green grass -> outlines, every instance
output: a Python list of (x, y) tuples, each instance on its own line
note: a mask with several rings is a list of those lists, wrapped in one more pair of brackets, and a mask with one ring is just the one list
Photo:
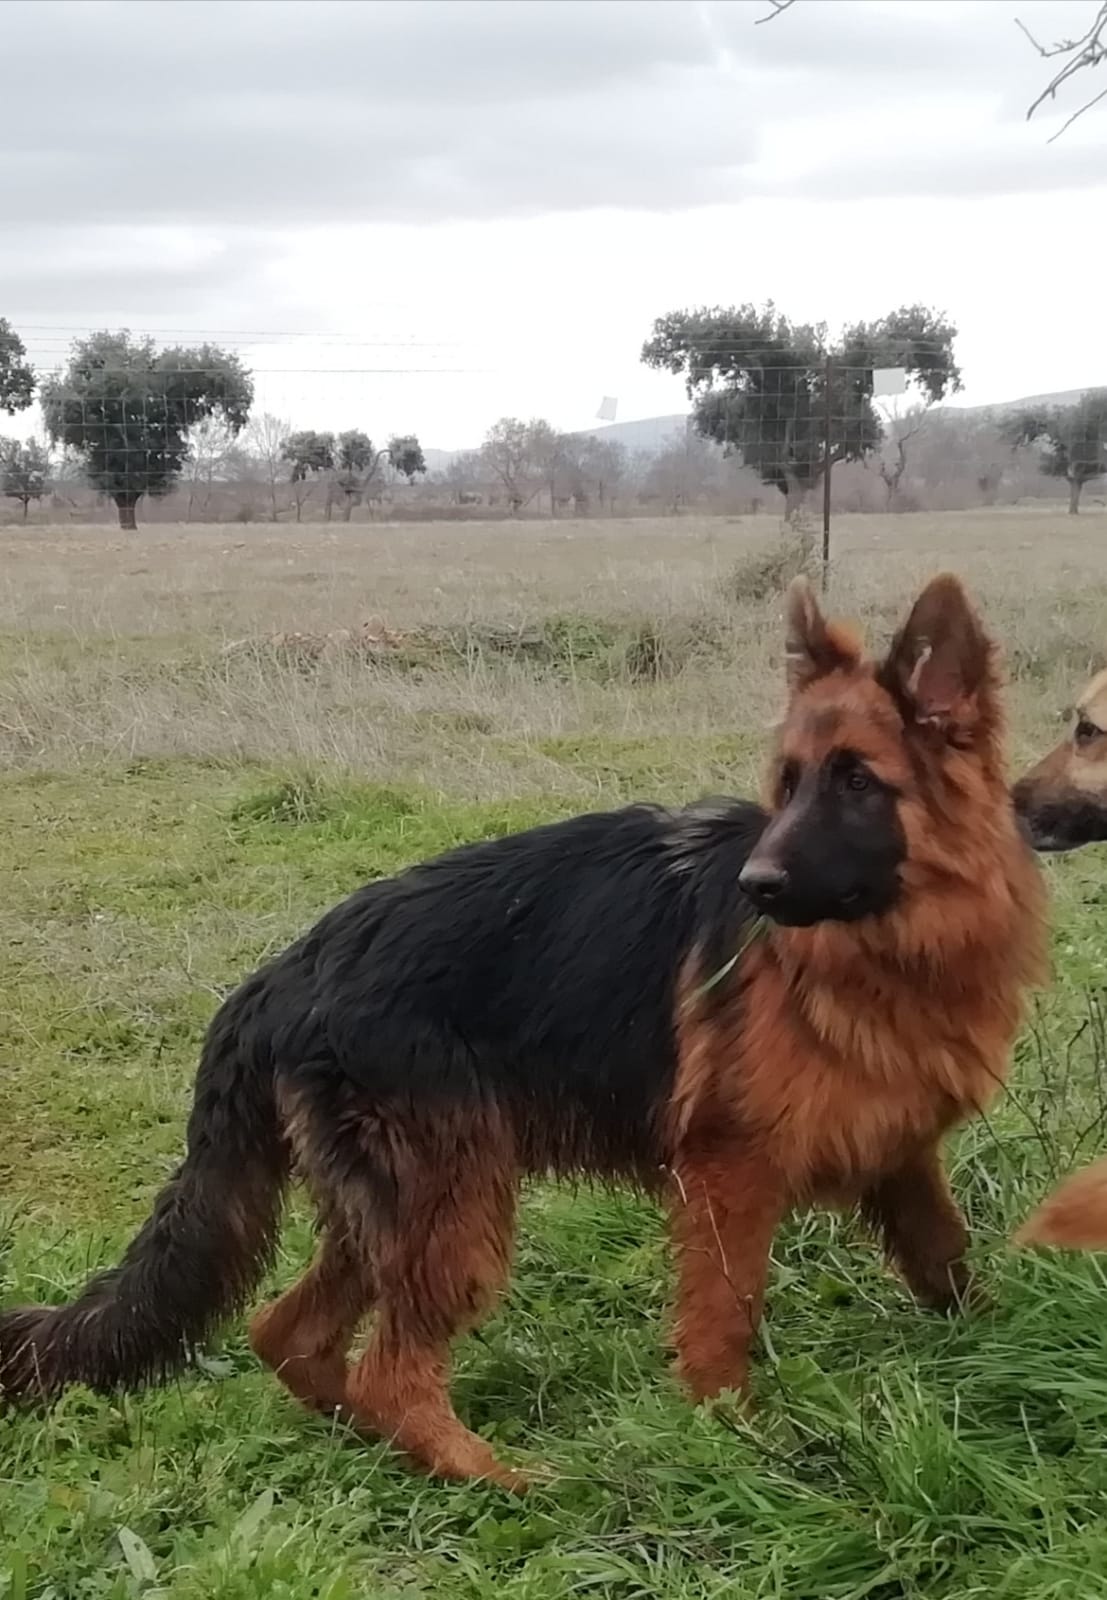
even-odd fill
[[(439, 1486), (411, 1476), (384, 1451), (302, 1414), (253, 1362), (235, 1325), (199, 1372), (164, 1390), (113, 1404), (73, 1390), (47, 1415), (0, 1416), (0, 1596), (5, 1600), (186, 1600), (553, 1597), (905, 1600), (915, 1596), (1063, 1600), (1101, 1593), (1107, 1566), (1107, 1273), (1097, 1258), (1021, 1257), (1005, 1251), (1005, 1235), (1059, 1171), (1107, 1146), (1100, 866), (1092, 855), (1048, 867), (1057, 892), (1057, 976), (1017, 1051), (1012, 1097), (958, 1140), (952, 1160), (994, 1309), (958, 1325), (922, 1315), (904, 1298), (852, 1221), (818, 1216), (797, 1220), (779, 1238), (754, 1421), (688, 1407), (668, 1374), (664, 1344), (669, 1271), (658, 1214), (635, 1198), (538, 1191), (527, 1198), (512, 1292), (498, 1315), (458, 1349), (460, 1410), (510, 1458), (548, 1463), (554, 1476), (522, 1503), (489, 1488)], [(351, 886), (462, 839), (495, 835), (568, 809), (560, 798), (479, 806), (408, 788), (368, 788), (240, 765), (168, 761), (7, 779), (0, 791), (0, 884), (7, 946), (0, 974), (0, 1268), (4, 1300), (63, 1296), (119, 1252), (178, 1153), (199, 1039), (221, 993)], [(687, 751), (672, 740), (568, 738), (527, 746), (532, 760), (592, 782), (598, 804), (632, 791), (680, 794)], [(305, 1215), (294, 1207), (270, 1290), (299, 1271), (311, 1247)], [(722, 786), (751, 753), (741, 738), (700, 751)]]

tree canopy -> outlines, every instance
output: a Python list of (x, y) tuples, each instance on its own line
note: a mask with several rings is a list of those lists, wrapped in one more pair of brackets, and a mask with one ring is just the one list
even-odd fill
[[(931, 404), (962, 387), (953, 351), (957, 329), (944, 315), (921, 305), (904, 306), (870, 322), (857, 322), (831, 341), (824, 325), (793, 323), (771, 303), (675, 312), (657, 319), (641, 354), (646, 365), (684, 377), (697, 432), (730, 450), (791, 501), (812, 489), (823, 473), (828, 427), (831, 463), (863, 459), (880, 445), (885, 427), (873, 403), (874, 368), (901, 367), (922, 399)], [(826, 395), (829, 360), (831, 394)]]
[(30, 500), (41, 500), (48, 487), (50, 462), (47, 450), (35, 441), (22, 442), (17, 440), (0, 438), (0, 494), (21, 503), (23, 510), (23, 521), (27, 519)]
[(1074, 405), (1033, 407), (1014, 414), (1003, 423), (1003, 431), (1012, 447), (1037, 446), (1040, 452), (1039, 465), (1045, 475), (1065, 479), (1069, 485), (1069, 512), (1077, 515), (1084, 485), (1107, 473), (1107, 389), (1087, 391)]
[(82, 459), (89, 483), (116, 503), (121, 528), (136, 527), (135, 509), (143, 495), (164, 496), (176, 485), (189, 454), (189, 431), (209, 417), (219, 417), (234, 436), (246, 423), (253, 396), (253, 380), (236, 355), (209, 344), (158, 350), (152, 339), (135, 337), (126, 330), (98, 333), (75, 343), (67, 368), (42, 384), (42, 406), (48, 436)]
[(34, 371), (26, 359), (26, 349), (21, 339), (4, 317), (0, 319), (0, 410), (12, 415), (27, 408), (32, 404), (36, 382)]
[(306, 481), (309, 477), (334, 469), (336, 441), (333, 433), (314, 430), (299, 430), (289, 435), (281, 449), (282, 458), (290, 465), (290, 481), (294, 483)]
[[(304, 430), (291, 434), (282, 447), (282, 456), (291, 466), (290, 482), (303, 489), (315, 478), (327, 473), (330, 486), (327, 504), (328, 518), (334, 489), (343, 496), (345, 520), (350, 519), (354, 505), (373, 496), (375, 482), (385, 461), (398, 474), (409, 481), (427, 470), (422, 448), (415, 435), (392, 436), (384, 448), (377, 448), (368, 434), (359, 429), (349, 429), (337, 435), (329, 431)], [(298, 520), (304, 495), (296, 497)]]
[(394, 471), (411, 483), (415, 477), (426, 473), (427, 469), (423, 450), (416, 435), (407, 435), (392, 435), (388, 442), (387, 451), (389, 463)]

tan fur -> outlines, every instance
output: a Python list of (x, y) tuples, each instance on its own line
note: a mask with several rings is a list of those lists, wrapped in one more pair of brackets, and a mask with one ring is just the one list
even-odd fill
[[(510, 1125), (494, 1105), (475, 1124), (453, 1127), (448, 1116), (427, 1123), (414, 1117), (389, 1129), (399, 1172), (410, 1171), (409, 1193), (419, 1199), (399, 1230), (371, 1226), (372, 1209), (355, 1190), (345, 1190), (338, 1208), (326, 1206), (324, 1239), (314, 1264), (298, 1282), (252, 1319), (250, 1345), (300, 1402), (388, 1440), (421, 1470), (447, 1478), (486, 1478), (516, 1492), (527, 1486), (523, 1475), (499, 1463), (489, 1446), (463, 1424), (453, 1408), (448, 1385), (450, 1340), (482, 1320), (504, 1285), (509, 1274), (520, 1173)], [(280, 1105), (297, 1166), (314, 1188), (325, 1161), (316, 1143), (320, 1130), (294, 1096), (285, 1094)], [(376, 1306), (379, 1313), (363, 1357), (348, 1369), (346, 1356), (359, 1325)], [(460, 1166), (446, 1156), (459, 1136), (479, 1150), (479, 1159)], [(358, 1122), (361, 1113), (351, 1112), (351, 1122), (368, 1151), (385, 1130)]]
[(1098, 736), (1084, 743), (1077, 744), (1073, 730), (1020, 779), (1020, 785), (1033, 802), (1061, 802), (1066, 793), (1093, 796), (1107, 804), (1107, 669), (1093, 676), (1076, 703), (1076, 720), (1085, 719), (1100, 731)]
[[(1040, 873), (1016, 826), (1003, 772), (1000, 688), (994, 652), (957, 581), (943, 576), (927, 587), (882, 666), (866, 659), (856, 635), (824, 619), (809, 587), (794, 586), (786, 609), (790, 707), (778, 731), (772, 773), (787, 759), (819, 762), (840, 745), (856, 750), (895, 791), (907, 851), (901, 902), (884, 916), (805, 929), (774, 927), (740, 956), (740, 983), (705, 993), (702, 962), (693, 957), (682, 974), (676, 1018), (678, 1072), (668, 1104), (659, 1108), (659, 1156), (666, 1169), (679, 1284), (675, 1334), (678, 1369), (695, 1399), (747, 1385), (750, 1346), (760, 1320), (773, 1233), (790, 1209), (813, 1202), (860, 1205), (911, 1289), (925, 1304), (949, 1310), (967, 1297), (966, 1228), (942, 1172), (940, 1143), (949, 1129), (987, 1104), (1003, 1082), (1027, 987), (1044, 975), (1044, 907)], [(509, 1124), (492, 1107), (478, 1133), (453, 1125), (447, 1108), (430, 1121), (357, 1131), (367, 1152), (387, 1133), (393, 1165), (410, 1200), (403, 1227), (357, 1238), (373, 1208), (349, 1185), (341, 1190), (345, 1217), (331, 1217), (320, 1257), (305, 1279), (254, 1321), (253, 1345), (296, 1395), (389, 1439), (427, 1471), (454, 1477), (487, 1477), (515, 1489), (523, 1484), (454, 1413), (448, 1386), (449, 1343), (483, 1314), (508, 1275), (520, 1165)], [(286, 1101), (282, 1109), (301, 1171), (321, 1170), (334, 1119), (359, 1114), (335, 1108), (324, 1128)], [(364, 1357), (343, 1376), (344, 1354), (356, 1325), (374, 1303), (379, 1313)], [(459, 1148), (479, 1150), (479, 1159), (457, 1165)]]
[[(1107, 814), (1107, 669), (1093, 676), (1076, 701), (1074, 722), (1069, 735), (1020, 778), (1014, 789), (1017, 805), (1029, 819), (1049, 809), (1056, 820), (1050, 826), (1070, 820), (1069, 843), (1073, 846), (1105, 837), (1103, 826), (1088, 826), (1088, 819)], [(1107, 1249), (1107, 1159), (1067, 1177), (1033, 1213), (1013, 1237), (1017, 1246), (1045, 1245), (1076, 1249)], [(1091, 724), (1091, 733), (1078, 734), (1081, 724)], [(1074, 828), (1071, 820), (1077, 816), (1084, 820)]]
[[(697, 970), (687, 972), (678, 1023), (680, 1069), (672, 1103), (674, 1223), (680, 1251), (679, 1366), (698, 1396), (745, 1385), (750, 1338), (760, 1315), (770, 1240), (780, 1218), (797, 1203), (858, 1204), (882, 1231), (887, 1249), (915, 1293), (930, 1305), (949, 1305), (968, 1293), (964, 1223), (949, 1194), (941, 1164), (940, 1141), (953, 1126), (988, 1106), (1007, 1076), (1009, 1050), (1023, 1018), (1025, 990), (1046, 975), (1043, 883), (1009, 806), (1002, 756), (1003, 725), (996, 655), (954, 578), (940, 578), (927, 588), (883, 671), (862, 657), (856, 641), (825, 623), (809, 590), (790, 596), (787, 617), (789, 709), (777, 733), (777, 761), (819, 762), (836, 748), (854, 749), (901, 797), (897, 806), (907, 845), (903, 900), (891, 914), (850, 924), (825, 923), (809, 928), (772, 927), (743, 957), (740, 1000), (713, 1007)], [(900, 684), (899, 705), (881, 679)], [(770, 778), (768, 804), (779, 801)]]
[[(904, 900), (889, 916), (850, 925), (829, 922), (803, 929), (777, 928), (745, 958), (749, 1013), (743, 1025), (742, 1119), (765, 1128), (793, 1185), (816, 1190), (822, 1173), (844, 1184), (887, 1166), (903, 1145), (927, 1140), (991, 1100), (1007, 1075), (1007, 1051), (1022, 1018), (1024, 990), (1045, 977), (1044, 892), (1039, 872), (1020, 840), (1005, 797), (998, 673), (990, 648), (982, 682), (970, 697), (948, 699), (942, 712), (973, 726), (973, 744), (965, 750), (928, 738), (913, 748), (903, 737), (900, 715), (875, 678), (873, 663), (858, 660), (807, 685), (778, 732), (778, 755), (812, 762), (837, 745), (856, 749), (879, 775), (902, 790), (898, 811), (907, 842)], [(916, 694), (929, 663), (944, 671), (927, 642), (907, 677)], [(936, 701), (927, 701), (922, 721), (934, 717)], [(933, 682), (929, 692), (942, 699), (942, 683)]]
[[(491, 1060), (467, 1041), (462, 1069), (448, 1027), (431, 1028), (433, 1004), (414, 1004), (408, 1077), (369, 1092), (348, 1064), (404, 1035), (403, 964), (385, 1029), (357, 1021), (366, 976), (349, 927), (329, 957), (325, 924), (286, 957), (324, 1022), (316, 1032), (296, 1010), (256, 1067), (243, 1037), (260, 1037), (270, 978), (254, 977), (227, 1003), (209, 1034), (186, 1160), (120, 1269), (94, 1280), (74, 1305), (0, 1312), (0, 1394), (49, 1396), (81, 1376), (104, 1388), (167, 1374), (181, 1363), (183, 1330), (195, 1339), (246, 1297), (275, 1241), (281, 1194), (293, 1165), (315, 1194), (323, 1231), (318, 1257), (303, 1279), (253, 1319), (251, 1344), (299, 1400), (388, 1440), (428, 1473), (524, 1486), (454, 1411), (449, 1379), (451, 1342), (485, 1316), (509, 1276), (520, 1182), (529, 1174), (583, 1175), (667, 1188), (679, 1283), (675, 1339), (679, 1371), (696, 1399), (745, 1388), (775, 1230), (791, 1209), (814, 1202), (859, 1206), (914, 1294), (929, 1307), (952, 1311), (968, 1297), (967, 1230), (942, 1170), (941, 1141), (951, 1127), (982, 1109), (1002, 1085), (1027, 988), (1044, 973), (1044, 903), (1038, 867), (1017, 826), (1003, 770), (1001, 689), (994, 648), (956, 578), (941, 575), (924, 589), (883, 661), (868, 660), (855, 633), (824, 618), (809, 585), (794, 584), (787, 599), (788, 710), (778, 731), (767, 788), (768, 824), (743, 806), (753, 851), (711, 857), (710, 897), (734, 894), (733, 917), (706, 912), (667, 951), (663, 1008), (643, 1013), (641, 986), (629, 986), (616, 1025), (630, 1028), (647, 1015), (610, 1100), (613, 1115), (632, 1120), (637, 1140), (605, 1142), (606, 1097), (531, 1099), (527, 1073), (572, 1071), (548, 1046), (528, 1064), (525, 1026), (490, 1030)], [(806, 928), (774, 924), (756, 941), (741, 880), (797, 817), (785, 794), (794, 767), (833, 772), (845, 755), (865, 761), (884, 782), (880, 816), (892, 845), (884, 910)], [(703, 950), (730, 927), (747, 931), (719, 985)], [(290, 1039), (303, 1041), (301, 1070), (273, 1075)], [(346, 1365), (358, 1327), (372, 1317), (365, 1353)], [(574, 989), (574, 1023), (602, 976)], [(448, 1073), (414, 1071), (431, 1047)], [(505, 1073), (507, 1054), (518, 1050), (522, 1071)], [(456, 1004), (447, 985), (442, 1003), (448, 1024)], [(489, 981), (492, 1012), (503, 994)], [(534, 955), (521, 941), (512, 960)]]
[(1107, 1249), (1107, 1158), (1070, 1176), (1037, 1208), (1014, 1236), (1016, 1246), (1043, 1245), (1082, 1250)]

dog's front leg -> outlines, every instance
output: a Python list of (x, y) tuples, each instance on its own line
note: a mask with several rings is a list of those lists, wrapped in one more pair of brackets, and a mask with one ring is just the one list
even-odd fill
[(964, 1257), (968, 1246), (968, 1232), (964, 1218), (948, 1187), (939, 1146), (934, 1143), (913, 1152), (900, 1166), (871, 1187), (862, 1197), (862, 1211), (881, 1236), (888, 1255), (917, 1299), (930, 1308), (948, 1313), (962, 1308), (972, 1289)]
[(741, 1139), (721, 1140), (716, 1133), (709, 1141), (684, 1147), (674, 1164), (671, 1221), (677, 1256), (679, 1283), (675, 1338), (678, 1371), (697, 1402), (726, 1390), (744, 1390), (748, 1380), (749, 1350), (761, 1318), (772, 1239), (789, 1203), (784, 1178), (761, 1153), (748, 1148)]

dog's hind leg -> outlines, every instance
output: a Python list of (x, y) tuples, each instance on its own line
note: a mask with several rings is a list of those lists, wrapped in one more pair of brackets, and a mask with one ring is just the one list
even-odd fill
[(456, 1479), (489, 1479), (516, 1491), (526, 1486), (523, 1477), (500, 1463), (484, 1440), (464, 1426), (454, 1410), (449, 1391), (449, 1355), (452, 1338), (479, 1321), (508, 1277), (518, 1180), (509, 1148), (490, 1118), (460, 1131), (444, 1150), (439, 1129), (406, 1144), (410, 1158), (401, 1172), (395, 1225), (381, 1231), (375, 1268), (380, 1315), (364, 1357), (348, 1376), (346, 1400), (357, 1421), (382, 1436), (429, 1474)]
[(962, 1308), (971, 1293), (970, 1275), (964, 1257), (969, 1243), (966, 1222), (949, 1189), (937, 1144), (918, 1150), (896, 1170), (885, 1176), (862, 1196), (861, 1211), (880, 1234), (891, 1262), (898, 1268), (910, 1290), (923, 1305), (935, 1310), (949, 1312)]
[(296, 1398), (310, 1408), (329, 1413), (346, 1412), (347, 1350), (359, 1324), (373, 1302), (373, 1284), (368, 1264), (358, 1251), (341, 1220), (328, 1225), (313, 1265), (290, 1289), (255, 1315), (250, 1325), (250, 1343), (256, 1354), (272, 1369)]

